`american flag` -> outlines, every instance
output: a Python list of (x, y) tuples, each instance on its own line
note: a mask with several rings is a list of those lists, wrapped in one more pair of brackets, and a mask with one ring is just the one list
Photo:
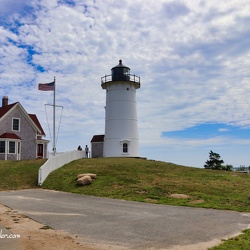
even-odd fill
[(38, 86), (38, 90), (45, 91), (54, 91), (55, 89), (55, 81), (54, 81), (50, 83), (47, 83), (41, 84), (41, 82)]

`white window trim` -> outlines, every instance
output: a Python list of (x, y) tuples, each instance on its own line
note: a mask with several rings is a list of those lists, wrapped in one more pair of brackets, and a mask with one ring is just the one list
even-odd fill
[[(129, 149), (130, 147), (129, 146), (131, 141), (127, 139), (122, 140), (120, 141), (121, 145), (122, 155), (129, 155)], [(127, 149), (128, 151), (127, 152), (123, 152), (123, 144), (126, 143), (127, 143), (128, 147)]]
[[(10, 155), (15, 155), (17, 156), (17, 160), (20, 160), (21, 158), (21, 140), (15, 139), (4, 139), (0, 140), (5, 142), (5, 153), (0, 153), (1, 155), (5, 155), (5, 160), (7, 160), (9, 154)], [(9, 150), (9, 142), (15, 142), (15, 153), (10, 153)], [(18, 154), (18, 143), (20, 146), (20, 151)]]
[[(21, 122), (20, 118), (17, 118), (13, 117), (12, 119), (12, 131), (20, 132), (20, 127), (21, 125), (20, 122), (21, 124), (20, 120)], [(13, 127), (14, 124), (13, 123), (14, 123), (14, 119), (19, 120), (19, 125), (18, 130), (14, 130)]]
[[(8, 146), (7, 144), (8, 148), (8, 152), (7, 150), (8, 154), (16, 154), (17, 149), (16, 151), (17, 144), (15, 140), (8, 140), (8, 144), (7, 142)], [(14, 142), (15, 144), (14, 149), (14, 153), (10, 152), (10, 142)]]

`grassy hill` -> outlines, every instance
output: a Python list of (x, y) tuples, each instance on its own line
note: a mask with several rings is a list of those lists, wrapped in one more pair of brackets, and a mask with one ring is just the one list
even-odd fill
[[(44, 183), (42, 187), (52, 189), (82, 194), (138, 201), (165, 204), (199, 207), (222, 209), (226, 209), (250, 212), (250, 175), (241, 173), (210, 170), (186, 167), (170, 163), (141, 159), (128, 158), (102, 158), (98, 159), (83, 159), (72, 162), (57, 170), (51, 173)], [(46, 160), (31, 160), (29, 161), (0, 161), (0, 190), (7, 190), (31, 188), (37, 188), (38, 169)], [(77, 186), (76, 181), (76, 176), (81, 173), (88, 173), (88, 172), (97, 174), (97, 178), (90, 186)]]
[(3, 190), (13, 190), (20, 189), (35, 188), (37, 187), (38, 171), (39, 167), (46, 161), (44, 160), (40, 160), (18, 161), (2, 161), (4, 160), (0, 161), (0, 191)]
[[(225, 209), (250, 212), (250, 175), (233, 172), (217, 171), (186, 167), (170, 163), (142, 159), (126, 158), (101, 158), (99, 159), (83, 159), (72, 162), (57, 170), (50, 174), (43, 185), (44, 188), (89, 195), (91, 195), (129, 200), (166, 204), (208, 208)], [(81, 173), (90, 173), (88, 172), (97, 174), (97, 178), (90, 186), (76, 186), (76, 176)]]

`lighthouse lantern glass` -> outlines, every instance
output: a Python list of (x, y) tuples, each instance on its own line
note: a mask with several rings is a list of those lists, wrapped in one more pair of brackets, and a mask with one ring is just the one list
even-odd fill
[(121, 59), (119, 65), (115, 66), (117, 67), (112, 68), (111, 72), (112, 74), (112, 80), (115, 81), (130, 81), (130, 76), (129, 78), (130, 70), (130, 69), (122, 64), (122, 63)]

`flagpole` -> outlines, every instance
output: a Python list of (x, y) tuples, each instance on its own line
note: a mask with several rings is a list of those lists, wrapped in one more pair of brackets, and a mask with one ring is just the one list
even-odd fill
[(53, 106), (53, 156), (57, 155), (56, 154), (56, 146), (55, 137), (56, 139), (55, 132), (55, 105), (56, 107), (55, 103), (55, 99), (56, 87), (56, 79), (54, 76), (54, 91)]

